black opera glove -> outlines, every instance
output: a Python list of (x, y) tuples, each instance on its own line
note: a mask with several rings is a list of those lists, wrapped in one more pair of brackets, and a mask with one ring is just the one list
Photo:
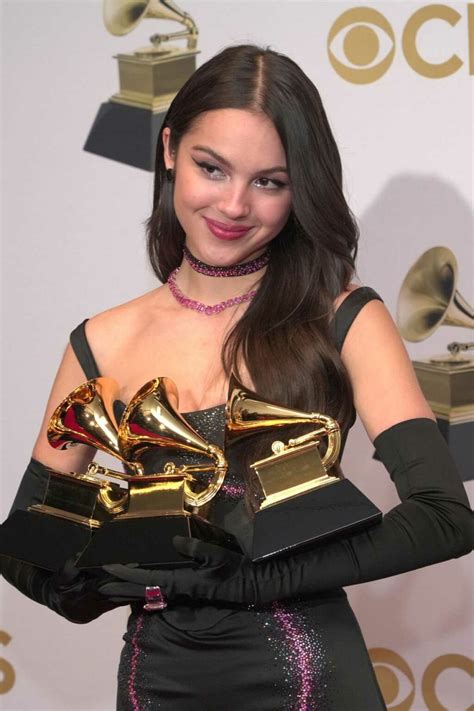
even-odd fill
[(72, 622), (80, 624), (90, 622), (106, 612), (128, 602), (119, 603), (109, 600), (100, 591), (100, 585), (111, 578), (102, 571), (82, 571), (76, 568), (71, 560), (67, 561), (61, 570), (53, 573), (24, 562), (0, 555), (0, 571), (7, 581), (32, 600), (48, 607), (55, 612)]
[[(14, 587), (32, 600), (48, 607), (72, 622), (85, 623), (118, 606), (115, 602), (107, 600), (99, 591), (99, 584), (110, 578), (101, 571), (81, 571), (75, 567), (72, 561), (67, 561), (61, 571), (53, 573), (30, 564), (5, 556), (0, 556), (0, 574)], [(49, 477), (46, 469), (41, 462), (31, 459), (24, 474), (10, 513), (17, 509), (27, 510), (29, 506), (43, 501)]]
[(187, 596), (194, 599), (252, 605), (294, 597), (307, 597), (336, 588), (388, 577), (469, 553), (473, 547), (472, 514), (465, 491), (447, 446), (435, 422), (427, 418), (417, 418), (398, 423), (383, 432), (373, 441), (379, 456), (390, 474), (402, 502), (386, 514), (380, 524), (344, 539), (319, 544), (311, 550), (254, 564), (238, 554), (198, 541), (175, 539), (178, 550), (195, 558), (198, 567), (173, 570), (146, 571), (125, 566), (106, 567), (109, 572), (125, 580), (130, 587), (123, 590), (143, 598), (145, 585), (159, 585), (170, 602)]
[(86, 571), (77, 569), (72, 560), (68, 560), (60, 571), (52, 575), (48, 586), (49, 600), (46, 604), (60, 615), (72, 622), (79, 623), (86, 623), (119, 606), (129, 604), (130, 601), (117, 602), (109, 600), (101, 591), (101, 586), (111, 577), (100, 570), (94, 570)]
[(170, 602), (177, 602), (191, 599), (213, 601), (224, 601), (229, 603), (250, 605), (263, 604), (257, 594), (257, 582), (255, 574), (256, 565), (243, 555), (220, 546), (204, 542), (199, 539), (176, 536), (172, 540), (177, 551), (195, 561), (196, 565), (192, 567), (178, 568), (172, 570), (156, 569), (146, 569), (131, 565), (107, 565), (103, 569), (118, 579), (114, 582), (106, 582), (101, 587), (101, 592), (114, 601), (129, 600), (132, 595), (138, 601), (146, 599), (146, 587), (159, 587), (163, 593), (166, 600)]

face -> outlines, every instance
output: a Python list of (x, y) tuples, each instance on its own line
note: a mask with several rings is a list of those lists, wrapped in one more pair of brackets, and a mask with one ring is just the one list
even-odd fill
[(237, 109), (223, 109), (203, 113), (181, 140), (176, 156), (170, 152), (170, 129), (163, 130), (166, 167), (175, 169), (174, 204), (177, 217), (186, 235), (186, 243), (194, 256), (207, 263), (224, 266), (249, 260), (259, 255), (284, 226), (290, 213), (292, 200), (284, 149), (274, 125), (265, 115)]

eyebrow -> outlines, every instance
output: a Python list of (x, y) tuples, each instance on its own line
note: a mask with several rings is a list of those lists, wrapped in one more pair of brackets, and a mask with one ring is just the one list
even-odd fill
[[(208, 154), (223, 165), (230, 169), (234, 166), (226, 159), (207, 146), (196, 145), (191, 148), (197, 150), (204, 152)], [(288, 173), (288, 170), (286, 166), (275, 166), (270, 168), (257, 171), (256, 175), (257, 174), (268, 174), (280, 172)]]

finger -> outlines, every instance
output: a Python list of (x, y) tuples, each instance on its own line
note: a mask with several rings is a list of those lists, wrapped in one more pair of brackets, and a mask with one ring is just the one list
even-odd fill
[(232, 553), (226, 548), (194, 538), (188, 538), (176, 536), (173, 540), (178, 551), (188, 556), (192, 557), (201, 564), (207, 566), (220, 566), (225, 563), (228, 563)]
[(103, 566), (103, 568), (106, 572), (118, 579), (147, 586), (157, 584), (159, 584), (154, 582), (157, 572), (153, 570), (127, 566), (129, 565), (114, 564)]
[(139, 599), (144, 599), (145, 595), (145, 586), (134, 583), (120, 582), (107, 582), (99, 586), (98, 590), (100, 594), (109, 599), (118, 600), (128, 600), (133, 601)]
[(200, 542), (199, 539), (177, 535), (173, 537), (173, 544), (176, 550), (183, 555), (192, 558), (199, 560), (200, 551), (199, 546)]
[(137, 600), (128, 598), (116, 597), (110, 596), (112, 597), (107, 597), (107, 601), (114, 603), (117, 607), (131, 605), (137, 602)]
[(62, 568), (57, 572), (56, 576), (57, 584), (62, 587), (66, 587), (75, 583), (79, 579), (81, 575), (81, 571), (76, 567), (72, 558), (70, 558), (65, 561)]
[(177, 568), (169, 570), (160, 570), (155, 584), (160, 587), (161, 590), (167, 599), (171, 599), (178, 595), (188, 594), (190, 588), (195, 584), (195, 580), (194, 576), (198, 573), (196, 570), (190, 567), (183, 568)]

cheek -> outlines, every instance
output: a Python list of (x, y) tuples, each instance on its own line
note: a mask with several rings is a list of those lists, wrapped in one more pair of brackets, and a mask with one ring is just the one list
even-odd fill
[(289, 197), (281, 200), (269, 200), (260, 206), (259, 216), (262, 223), (269, 227), (267, 228), (279, 230), (283, 227), (287, 220), (291, 210), (292, 200), (290, 195)]
[(213, 192), (206, 184), (201, 181), (193, 181), (192, 179), (187, 181), (183, 178), (175, 184), (174, 199), (176, 211), (182, 208), (193, 211), (208, 206), (213, 199)]

